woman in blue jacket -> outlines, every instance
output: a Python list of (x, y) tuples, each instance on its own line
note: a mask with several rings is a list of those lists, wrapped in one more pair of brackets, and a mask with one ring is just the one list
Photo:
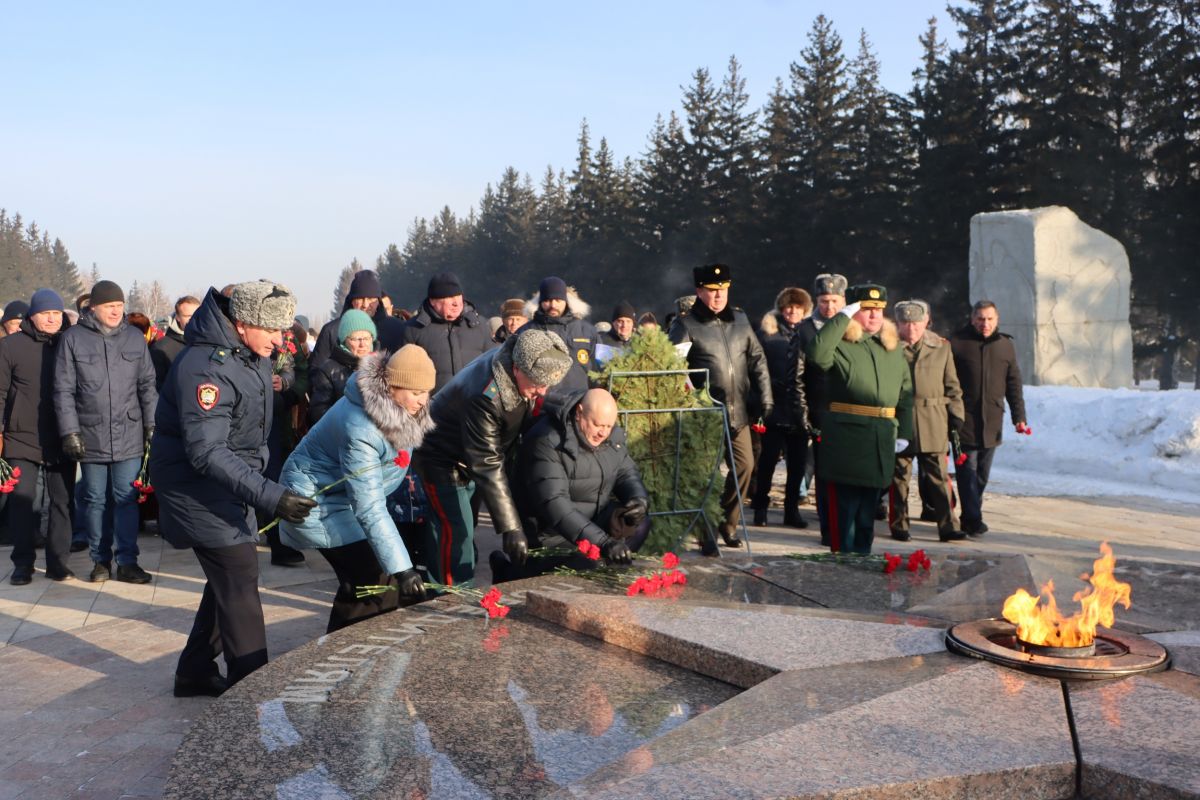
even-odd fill
[[(348, 380), (344, 394), (302, 440), (285, 462), (279, 481), (290, 490), (318, 501), (318, 508), (301, 523), (280, 522), (282, 542), (296, 548), (316, 548), (332, 566), (340, 583), (329, 618), (328, 633), (362, 620), (424, 599), (424, 587), (387, 508), (386, 497), (397, 489), (406, 474), (411, 453), (433, 426), (428, 407), (429, 393), (435, 385), (435, 366), (424, 350), (417, 345), (406, 345), (389, 358), (385, 351), (363, 356), (356, 371)], [(395, 590), (357, 599), (356, 588), (366, 585), (389, 585)], [(337, 483), (326, 491), (316, 494), (324, 487)]]

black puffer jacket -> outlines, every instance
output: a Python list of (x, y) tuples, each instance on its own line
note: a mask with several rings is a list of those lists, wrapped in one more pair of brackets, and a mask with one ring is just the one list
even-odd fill
[(956, 370), (962, 389), (965, 417), (960, 436), (963, 447), (991, 448), (1001, 444), (1004, 417), (1004, 404), (1007, 399), (1013, 424), (1026, 422), (1021, 374), (1011, 336), (997, 331), (985, 339), (972, 325), (967, 325), (954, 334), (950, 341)]
[(552, 317), (539, 309), (530, 321), (517, 332), (533, 328), (555, 333), (562, 339), (574, 362), (567, 374), (560, 383), (551, 389), (549, 397), (559, 404), (564, 403), (567, 396), (578, 391), (586, 391), (589, 387), (588, 370), (594, 368), (592, 363), (594, 358), (597, 335), (592, 324), (576, 316), (569, 308), (561, 317)]
[(495, 346), (487, 322), (480, 317), (472, 303), (465, 301), (462, 314), (452, 322), (448, 322), (434, 311), (426, 298), (417, 314), (403, 325), (401, 345), (411, 343), (421, 346), (433, 361), (436, 369), (434, 395), (469, 363)]
[(112, 334), (104, 335), (92, 314), (87, 314), (73, 327), (61, 334), (56, 351), (54, 401), (60, 436), (81, 433), (85, 447), (84, 463), (108, 463), (142, 457), (144, 452), (144, 427), (152, 426), (157, 400), (154, 370), (144, 336), (141, 331), (122, 320)]
[(427, 436), (417, 452), (416, 469), (427, 479), (450, 481), (473, 480), (490, 513), (494, 529), (500, 534), (521, 529), (520, 518), (505, 471), (506, 462), (520, 435), (533, 419), (534, 405), (521, 397), (512, 376), (512, 352), (518, 337), (512, 336), (500, 347), (481, 355), (460, 372), (433, 398), (430, 411), (436, 427)]
[(151, 453), (150, 472), (160, 510), (160, 529), (164, 538), (176, 547), (226, 547), (256, 539), (255, 508), (272, 515), (285, 489), (262, 475), (268, 460), (267, 436), (272, 422), (273, 397), (270, 362), (242, 346), (228, 312), (229, 300), (211, 288), (184, 332), (187, 346), (177, 359), (165, 383), (156, 414), (156, 429)]
[(310, 368), (310, 397), (308, 415), (309, 428), (314, 426), (320, 419), (344, 394), (346, 384), (351, 374), (357, 369), (359, 359), (340, 346), (336, 346), (328, 358), (314, 369)]
[(771, 382), (773, 397), (777, 400), (772, 415), (764, 421), (769, 425), (786, 428), (804, 429), (807, 416), (807, 408), (802, 409), (804, 413), (796, 415), (793, 410), (793, 402), (784, 402), (788, 396), (788, 376), (790, 347), (797, 335), (802, 322), (794, 326), (787, 325), (778, 312), (770, 312), (763, 317), (758, 334), (767, 364)]
[[(708, 369), (711, 383), (708, 388), (712, 397), (727, 406), (730, 429), (735, 431), (751, 423), (748, 402), (753, 386), (757, 389), (764, 416), (772, 414), (774, 403), (770, 378), (763, 350), (744, 312), (729, 305), (717, 316), (703, 302), (697, 302), (690, 313), (675, 320), (668, 335), (673, 343), (692, 342), (686, 361), (692, 369)], [(704, 375), (698, 374), (691, 379), (698, 388), (704, 385)]]
[(522, 440), (518, 462), (528, 508), (535, 512), (542, 530), (551, 530), (573, 543), (582, 538), (598, 545), (607, 538), (607, 532), (592, 522), (614, 494), (622, 504), (635, 497), (649, 497), (636, 467), (625, 445), (625, 431), (615, 426), (609, 438), (594, 450), (581, 439), (574, 423), (575, 409), (584, 396), (582, 392), (570, 396), (564, 406), (542, 416)]
[(156, 390), (160, 390), (165, 380), (171, 365), (185, 347), (184, 334), (176, 329), (174, 319), (169, 324), (163, 337), (149, 344), (150, 353), (156, 376)]
[(62, 459), (61, 442), (53, 402), (55, 350), (61, 335), (71, 324), (64, 314), (63, 328), (57, 335), (38, 332), (30, 318), (23, 319), (19, 331), (0, 340), (0, 419), (3, 423), (3, 457), (55, 465)]

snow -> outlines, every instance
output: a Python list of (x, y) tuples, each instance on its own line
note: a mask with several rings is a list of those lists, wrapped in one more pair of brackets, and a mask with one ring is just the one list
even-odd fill
[(1115, 390), (1051, 386), (1026, 386), (1023, 393), (1032, 436), (1018, 435), (1006, 419), (1003, 445), (997, 449), (988, 491), (1014, 495), (1066, 496), (1142, 496), (1174, 502), (1200, 504), (1200, 391), (1185, 389), (1161, 392), (1130, 389)]

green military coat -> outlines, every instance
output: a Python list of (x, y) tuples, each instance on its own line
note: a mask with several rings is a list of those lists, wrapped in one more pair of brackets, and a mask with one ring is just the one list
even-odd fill
[(828, 402), (895, 408), (895, 418), (863, 416), (830, 410), (822, 416), (818, 461), (818, 476), (826, 481), (857, 486), (885, 488), (890, 483), (894, 471), (896, 438), (912, 439), (912, 382), (910, 370), (894, 327), (889, 321), (877, 335), (867, 336), (860, 325), (844, 314), (838, 314), (824, 325), (807, 347), (808, 360), (828, 373)]
[(903, 351), (912, 371), (914, 402), (913, 406), (914, 452), (929, 453), (945, 453), (948, 447), (948, 434), (951, 429), (960, 430), (964, 417), (964, 408), (961, 390), (949, 342), (935, 333), (927, 330), (920, 341), (913, 345), (904, 345)]

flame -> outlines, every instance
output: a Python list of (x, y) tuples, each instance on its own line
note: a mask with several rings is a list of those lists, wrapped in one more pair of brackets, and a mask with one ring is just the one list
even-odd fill
[(1080, 603), (1081, 609), (1069, 618), (1064, 618), (1058, 609), (1054, 596), (1054, 581), (1047, 581), (1037, 598), (1020, 588), (1005, 600), (1002, 616), (1017, 626), (1017, 638), (1031, 644), (1058, 647), (1077, 647), (1089, 645), (1094, 641), (1096, 626), (1103, 625), (1110, 628), (1114, 622), (1114, 607), (1119, 601), (1127, 610), (1131, 604), (1129, 584), (1116, 580), (1113, 575), (1115, 559), (1111, 548), (1106, 541), (1100, 545), (1101, 557), (1094, 561), (1092, 576), (1085, 573), (1079, 577), (1091, 585), (1075, 593), (1072, 599)]

